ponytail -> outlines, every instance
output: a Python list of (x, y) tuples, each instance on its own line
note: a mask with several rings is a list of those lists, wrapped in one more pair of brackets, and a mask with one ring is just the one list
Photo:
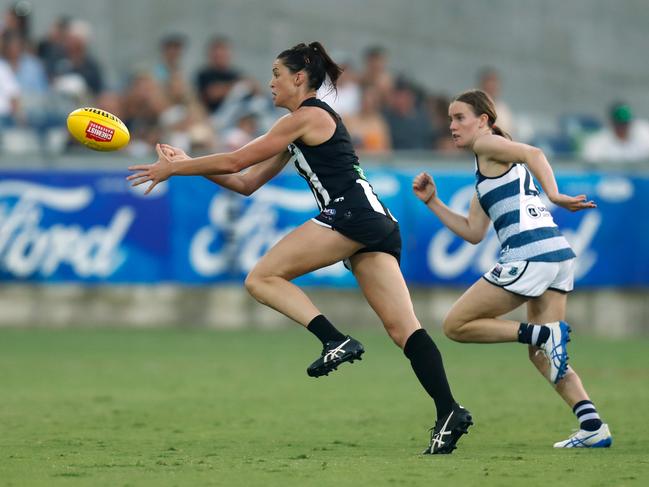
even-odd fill
[(336, 84), (339, 77), (343, 70), (340, 66), (333, 61), (320, 42), (314, 41), (307, 45), (302, 43), (284, 51), (277, 56), (289, 70), (290, 72), (295, 73), (302, 70), (306, 71), (308, 77), (309, 89), (318, 90), (328, 76), (333, 89), (336, 90)]
[(498, 135), (507, 139), (512, 140), (512, 139), (511, 135), (494, 124), (491, 125), (491, 130), (493, 134)]

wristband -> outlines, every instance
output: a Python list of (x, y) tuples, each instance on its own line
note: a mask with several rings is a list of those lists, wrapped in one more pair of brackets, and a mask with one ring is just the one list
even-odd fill
[(434, 198), (435, 194), (434, 192), (426, 201), (424, 201), (425, 206), (426, 204), (427, 206), (429, 202)]

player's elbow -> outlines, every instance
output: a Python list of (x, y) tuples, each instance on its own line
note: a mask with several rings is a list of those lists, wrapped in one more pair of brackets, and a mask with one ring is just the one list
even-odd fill
[(469, 235), (464, 239), (469, 243), (470, 243), (474, 245), (479, 244), (483, 239), (483, 237), (478, 235)]
[(249, 185), (245, 185), (240, 189), (239, 193), (244, 196), (248, 197), (252, 195), (258, 188), (259, 187), (254, 187)]
[(532, 161), (544, 156), (543, 152), (540, 148), (532, 146), (528, 146), (527, 151), (527, 158), (526, 156), (527, 161), (526, 162)]
[(470, 232), (469, 233), (469, 234), (465, 236), (465, 240), (470, 243), (474, 245), (476, 245), (482, 242), (486, 234), (486, 231), (482, 231), (481, 229), (479, 230), (474, 230)]

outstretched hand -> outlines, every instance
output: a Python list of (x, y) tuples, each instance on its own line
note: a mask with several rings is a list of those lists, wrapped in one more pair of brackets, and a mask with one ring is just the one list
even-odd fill
[(558, 195), (550, 200), (555, 204), (564, 208), (572, 212), (575, 212), (587, 209), (596, 208), (597, 206), (594, 201), (586, 201), (586, 195), (579, 195), (574, 197), (562, 194), (558, 194)]
[(190, 157), (180, 148), (175, 147), (168, 144), (160, 144), (160, 147), (163, 152), (169, 159), (172, 162), (189, 159)]
[(158, 159), (154, 164), (149, 164), (129, 166), (127, 170), (135, 172), (125, 179), (132, 181), (131, 186), (138, 186), (147, 182), (151, 183), (144, 192), (145, 195), (149, 194), (153, 188), (161, 182), (166, 181), (172, 174), (172, 162), (168, 154), (172, 153), (171, 149), (175, 149), (167, 145), (168, 149), (163, 150), (160, 144), (156, 144), (156, 151), (158, 155)]
[(415, 177), (413, 181), (412, 187), (415, 194), (422, 202), (427, 203), (435, 196), (437, 192), (435, 183), (432, 177), (426, 172), (422, 172)]

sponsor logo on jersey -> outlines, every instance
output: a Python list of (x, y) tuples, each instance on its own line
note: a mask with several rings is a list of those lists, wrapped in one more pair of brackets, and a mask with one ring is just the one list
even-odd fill
[(537, 206), (532, 204), (528, 204), (526, 208), (526, 211), (529, 216), (535, 219), (540, 218), (549, 214), (549, 212), (547, 208), (543, 206)]

